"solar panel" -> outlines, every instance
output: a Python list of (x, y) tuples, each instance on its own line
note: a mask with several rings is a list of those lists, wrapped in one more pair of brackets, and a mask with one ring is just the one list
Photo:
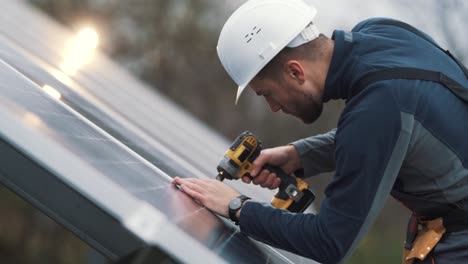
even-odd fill
[[(146, 244), (150, 245), (155, 244), (177, 260), (186, 261), (195, 257), (216, 263), (222, 259), (231, 262), (241, 262), (264, 263), (269, 259), (277, 258), (276, 262), (286, 262), (276, 252), (255, 243), (193, 201), (170, 184), (170, 178), (163, 172), (66, 105), (50, 97), (34, 84), (2, 61), (0, 65), (0, 77), (3, 81), (0, 85), (2, 93), (0, 97), (0, 121), (3, 125), (1, 151), (2, 159), (9, 161), (7, 166), (1, 168), (2, 179), (4, 183), (74, 231), (88, 242), (115, 260)], [(113, 234), (126, 233), (128, 237), (112, 241)], [(162, 239), (165, 229), (175, 232)], [(248, 253), (244, 252), (246, 244), (250, 246)], [(202, 245), (211, 248), (213, 252), (207, 250)], [(70, 198), (73, 194), (82, 198)], [(189, 249), (182, 246), (189, 243)]]
[[(0, 34), (5, 36), (0, 41), (0, 54), (9, 63), (40, 85), (49, 84), (59, 91), (75, 109), (82, 109), (81, 113), (91, 120), (98, 119), (100, 124), (118, 132), (123, 131), (122, 137), (115, 133), (113, 135), (123, 141), (132, 144), (140, 149), (146, 144), (146, 148), (140, 154), (162, 151), (169, 157), (162, 166), (175, 164), (166, 170), (172, 174), (202, 176), (216, 174), (215, 169), (222, 154), (229, 145), (227, 141), (184, 112), (158, 93), (150, 90), (146, 85), (132, 78), (124, 71), (102, 56), (96, 56), (92, 64), (86, 66), (71, 79), (65, 76), (67, 84), (62, 83), (63, 74), (57, 77), (56, 73), (61, 61), (61, 52), (64, 47), (57, 44), (64, 43), (73, 36), (67, 31), (17, 2), (8, 2), (4, 7), (6, 15), (0, 17)], [(269, 202), (273, 193), (264, 189), (247, 188), (239, 182), (230, 183), (248, 196), (257, 197), (260, 201)], [(120, 129), (121, 124), (111, 127), (116, 122), (125, 124), (126, 130)], [(15, 23), (17, 17), (22, 17), (22, 24)], [(41, 38), (46, 31), (47, 43)]]
[[(218, 218), (172, 186), (168, 175), (209, 176), (228, 143), (156, 93), (150, 93), (147, 88), (100, 55), (89, 69), (66, 81), (55, 76), (60, 59), (58, 43), (63, 42), (69, 34), (17, 1), (6, 1), (1, 4), (6, 11), (0, 18), (0, 90), (0, 154), (5, 164), (0, 170), (0, 181), (18, 194), (72, 231), (107, 257), (115, 261), (148, 246), (157, 250), (156, 258), (185, 262), (200, 260), (209, 263), (231, 262), (236, 263), (314, 263), (296, 255), (274, 249), (247, 237), (228, 221)], [(259, 200), (268, 201), (273, 192), (236, 182), (229, 182), (240, 191)], [(45, 84), (50, 85), (64, 95), (61, 100), (52, 99), (40, 89)], [(130, 107), (126, 100), (138, 102)], [(23, 23), (15, 23), (19, 17)]]
[[(155, 91), (150, 91), (148, 86), (137, 80), (102, 56), (97, 56), (92, 64), (88, 65), (71, 78), (64, 76), (56, 69), (60, 64), (60, 50), (57, 43), (66, 42), (65, 36), (72, 37), (68, 31), (28, 8), (19, 2), (8, 2), (4, 4), (5, 16), (0, 16), (0, 56), (17, 69), (40, 86), (46, 84), (52, 86), (62, 94), (67, 102), (89, 119), (92, 120), (122, 142), (138, 152), (142, 156), (149, 160), (170, 175), (191, 175), (197, 177), (214, 176), (216, 166), (230, 142), (208, 128)], [(270, 202), (273, 192), (263, 188), (254, 188), (239, 181), (227, 183), (243, 193), (262, 202)], [(48, 41), (34, 42), (41, 37), (42, 32), (50, 32), (46, 34)], [(21, 18), (22, 24), (14, 23), (15, 19), (10, 17)]]

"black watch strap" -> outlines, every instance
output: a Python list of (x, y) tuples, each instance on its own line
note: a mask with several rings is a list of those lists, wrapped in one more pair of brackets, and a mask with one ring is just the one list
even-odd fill
[(233, 199), (240, 199), (240, 203), (241, 203), (240, 207), (234, 210), (230, 208), (229, 209), (229, 216), (230, 220), (234, 222), (237, 226), (239, 224), (239, 220), (236, 215), (237, 211), (241, 209), (245, 200), (251, 199), (251, 198), (245, 195), (241, 195)]

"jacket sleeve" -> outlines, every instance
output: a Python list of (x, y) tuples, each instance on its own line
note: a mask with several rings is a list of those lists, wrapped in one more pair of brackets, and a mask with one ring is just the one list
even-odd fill
[[(315, 260), (324, 263), (336, 263), (345, 260), (357, 245), (377, 216), (390, 192), (402, 163), (409, 143), (410, 135), (400, 112), (389, 92), (376, 92), (364, 101), (359, 98), (353, 98), (347, 105), (340, 119), (335, 137), (336, 151), (336, 174), (325, 190), (325, 198), (321, 206), (319, 214), (295, 214), (273, 208), (265, 204), (254, 202), (247, 202), (241, 211), (240, 220), (241, 231), (246, 233), (257, 239), (272, 245)], [(360, 93), (357, 97), (367, 97)], [(379, 87), (372, 90), (381, 90)]]
[(335, 170), (335, 138), (336, 128), (327, 133), (314, 136), (299, 140), (292, 143), (296, 148), (304, 166), (304, 177), (313, 176), (322, 173), (326, 172), (330, 172)]

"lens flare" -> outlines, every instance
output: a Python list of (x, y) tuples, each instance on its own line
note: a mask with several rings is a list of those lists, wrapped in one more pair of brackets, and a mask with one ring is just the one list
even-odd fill
[(59, 100), (61, 99), (61, 95), (60, 92), (59, 92), (54, 88), (48, 85), (44, 85), (42, 88), (48, 95), (57, 100)]
[(97, 47), (99, 43), (99, 37), (96, 31), (93, 28), (87, 27), (79, 31), (77, 35), (67, 42), (63, 55), (63, 61), (60, 66), (60, 68), (63, 72), (69, 76), (74, 76), (80, 68), (87, 64), (91, 62), (94, 56)]

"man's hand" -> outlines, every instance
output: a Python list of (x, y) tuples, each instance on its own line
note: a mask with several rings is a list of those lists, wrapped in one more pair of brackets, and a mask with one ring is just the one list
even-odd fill
[[(302, 168), (302, 162), (297, 152), (296, 148), (292, 145), (283, 146), (269, 149), (264, 149), (261, 153), (253, 163), (253, 168), (251, 174), (253, 178), (252, 182), (257, 185), (261, 185), (263, 187), (271, 189), (275, 189), (280, 185), (281, 181), (279, 177), (277, 177), (276, 173), (271, 173), (265, 169), (261, 170), (265, 164), (268, 164), (279, 167), (287, 174), (289, 175), (298, 169)], [(243, 177), (242, 180), (246, 183), (250, 183), (251, 180), (247, 177)]]
[(197, 200), (210, 210), (224, 217), (228, 217), (228, 212), (229, 202), (234, 198), (241, 194), (227, 185), (217, 180), (213, 179), (209, 179), (187, 178), (183, 178), (175, 177), (173, 181), (174, 184), (179, 185), (182, 190), (188, 195), (193, 198)]

